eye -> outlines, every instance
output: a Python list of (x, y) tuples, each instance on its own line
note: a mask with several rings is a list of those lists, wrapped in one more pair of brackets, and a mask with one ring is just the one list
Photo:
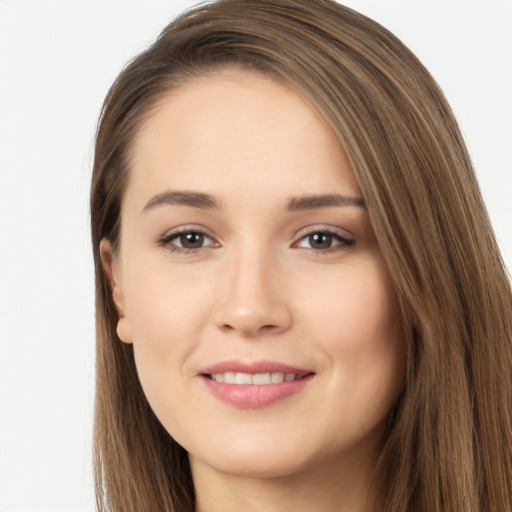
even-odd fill
[(158, 245), (164, 246), (168, 248), (173, 252), (194, 252), (205, 247), (217, 247), (218, 243), (214, 241), (211, 237), (200, 231), (194, 230), (187, 230), (178, 232), (170, 233), (158, 240)]
[(197, 232), (189, 232), (187, 233), (183, 233), (179, 235), (172, 239), (175, 245), (179, 247), (190, 249), (194, 249), (199, 248), (204, 246), (205, 242), (210, 240), (208, 237), (201, 233)]
[(337, 250), (342, 250), (355, 244), (355, 241), (334, 232), (321, 230), (323, 231), (318, 231), (312, 232), (302, 237), (296, 245), (298, 247), (306, 248), (325, 253), (333, 252)]

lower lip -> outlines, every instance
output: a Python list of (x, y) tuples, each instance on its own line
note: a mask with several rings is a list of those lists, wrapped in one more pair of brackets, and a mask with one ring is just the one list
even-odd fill
[(313, 378), (313, 373), (298, 380), (292, 381), (285, 381), (281, 383), (261, 385), (244, 385), (230, 384), (214, 381), (206, 377), (202, 377), (206, 385), (214, 396), (227, 403), (240, 408), (261, 408), (270, 405), (302, 390)]

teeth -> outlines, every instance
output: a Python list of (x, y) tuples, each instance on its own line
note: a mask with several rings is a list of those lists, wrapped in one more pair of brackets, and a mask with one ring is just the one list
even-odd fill
[(277, 384), (286, 381), (288, 382), (299, 379), (299, 376), (293, 373), (289, 373), (285, 374), (281, 372), (267, 373), (253, 374), (237, 372), (226, 372), (211, 375), (212, 380), (229, 384), (246, 385), (258, 385)]
[(252, 376), (252, 384), (257, 385), (265, 385), (271, 383), (271, 374), (269, 373), (263, 373), (261, 374), (256, 374)]
[(224, 382), (230, 384), (235, 384), (236, 374), (233, 372), (227, 372), (224, 374), (220, 374), (221, 376), (224, 375)]
[(245, 373), (236, 373), (235, 380), (235, 384), (244, 385), (252, 384), (252, 375)]
[(280, 383), (284, 381), (284, 374), (282, 373), (272, 373), (271, 376), (271, 383)]

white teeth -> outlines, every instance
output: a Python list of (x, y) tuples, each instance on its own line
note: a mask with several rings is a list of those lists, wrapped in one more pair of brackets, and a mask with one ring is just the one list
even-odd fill
[(282, 383), (284, 380), (284, 373), (280, 373), (279, 372), (275, 373), (272, 373), (271, 376), (271, 383)]
[(260, 374), (256, 374), (252, 376), (252, 384), (257, 385), (261, 385), (270, 384), (271, 382), (271, 374), (269, 373), (264, 373)]
[(228, 372), (219, 375), (224, 375), (224, 382), (230, 384), (235, 384), (236, 376), (237, 375), (233, 372)]
[(251, 374), (243, 373), (236, 373), (235, 382), (236, 384), (240, 384), (245, 385), (252, 384), (252, 376)]
[(253, 374), (238, 372), (226, 372), (211, 375), (212, 380), (229, 384), (246, 385), (257, 385), (278, 384), (287, 381), (297, 380), (299, 376), (293, 373), (289, 373), (285, 374), (281, 372), (267, 373)]

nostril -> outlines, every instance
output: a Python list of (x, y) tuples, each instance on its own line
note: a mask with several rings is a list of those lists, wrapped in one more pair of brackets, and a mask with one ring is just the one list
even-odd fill
[(226, 332), (235, 331), (239, 332), (242, 336), (250, 337), (265, 333), (265, 334), (269, 334), (274, 331), (279, 330), (279, 326), (274, 324), (266, 324), (259, 326), (255, 323), (248, 323), (244, 324), (240, 323), (233, 325), (226, 323), (220, 326), (221, 330)]
[(264, 330), (266, 331), (278, 329), (278, 326), (276, 325), (269, 324), (267, 325), (263, 325), (260, 329), (260, 330)]

